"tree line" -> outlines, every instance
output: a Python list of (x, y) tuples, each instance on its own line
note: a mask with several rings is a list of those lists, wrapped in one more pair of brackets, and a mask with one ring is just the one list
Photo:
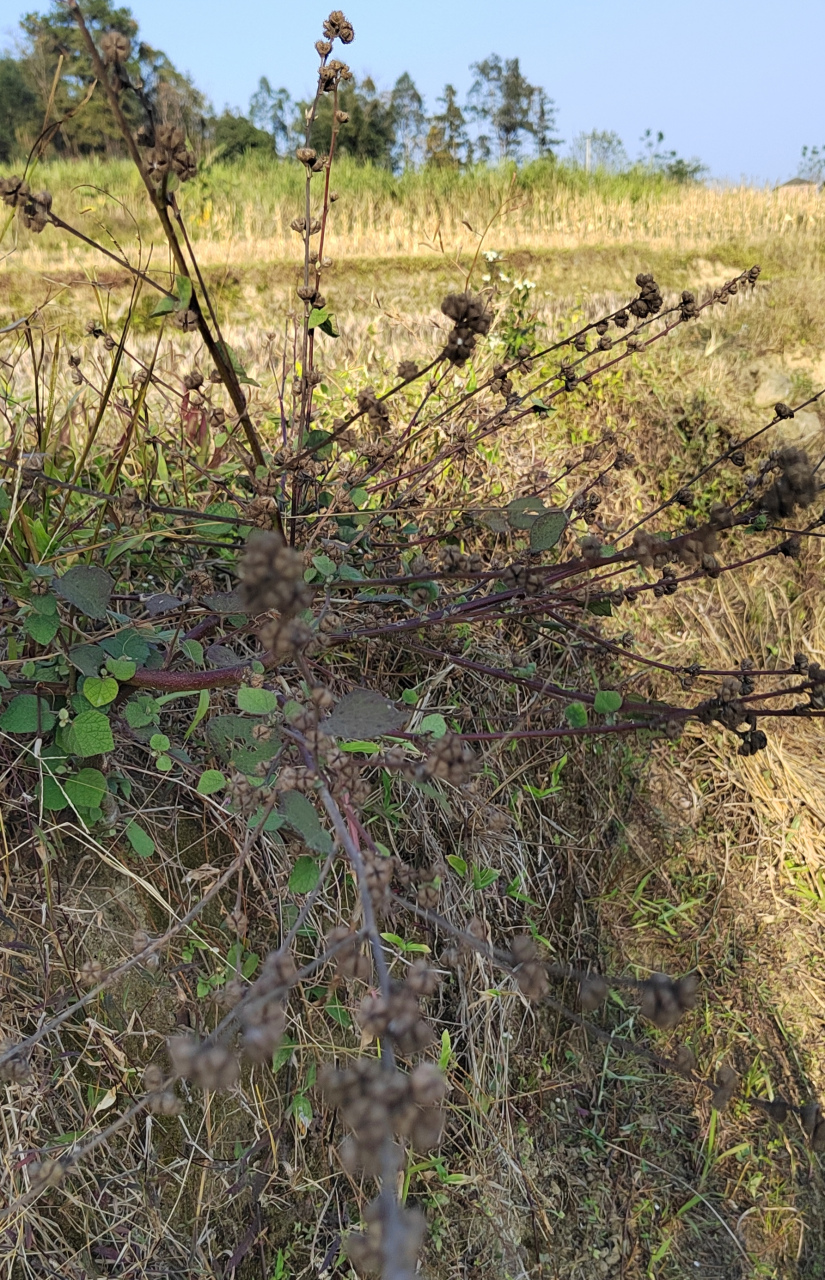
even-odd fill
[[(342, 84), (338, 107), (348, 114), (347, 128), (338, 133), (337, 149), (353, 158), (398, 172), (422, 166), (457, 168), (557, 155), (561, 140), (556, 135), (557, 107), (544, 87), (530, 83), (517, 59), (492, 54), (470, 66), (472, 82), (463, 102), (455, 86), (447, 83), (430, 112), (410, 73), (402, 73), (390, 90), (380, 91), (369, 77)], [(47, 126), (55, 150), (66, 157), (123, 155), (123, 143), (101, 94), (94, 91), (93, 69), (69, 11), (59, 0), (54, 0), (47, 14), (27, 14), (21, 19), (19, 51), (0, 57), (0, 162), (27, 154)], [(246, 112), (225, 110), (217, 114), (201, 91), (166, 55), (143, 40), (131, 10), (107, 0), (85, 0), (84, 13), (98, 40), (107, 31), (121, 32), (131, 44), (127, 68), (132, 83), (140, 83), (158, 118), (184, 127), (192, 145), (201, 155), (210, 151), (230, 160), (250, 152), (283, 157), (304, 141), (307, 103), (262, 76)], [(621, 141), (613, 132), (594, 130), (573, 140), (569, 157), (586, 168), (622, 171), (633, 166)], [(646, 166), (681, 181), (698, 178), (704, 166), (662, 149), (663, 135), (647, 132), (642, 160)], [(328, 150), (332, 126), (332, 99), (321, 98), (309, 141), (320, 153)], [(140, 125), (140, 108), (131, 95), (124, 95), (124, 107)]]

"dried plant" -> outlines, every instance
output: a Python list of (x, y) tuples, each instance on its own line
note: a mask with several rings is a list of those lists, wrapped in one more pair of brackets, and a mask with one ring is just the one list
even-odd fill
[[(222, 922), (236, 943), (216, 1025), (177, 1030), (118, 1120), (57, 1158), (44, 1151), (9, 1198), (2, 1221), (67, 1181), (90, 1154), (144, 1116), (178, 1118), (198, 1091), (235, 1091), (247, 1073), (270, 1068), (320, 971), (331, 973), (330, 990), (351, 988), (362, 1056), (319, 1069), (322, 1104), (347, 1127), (335, 1157), (356, 1190), (363, 1229), (344, 1232), (344, 1252), (356, 1274), (403, 1280), (414, 1275), (427, 1228), (422, 1212), (398, 1199), (398, 1180), (409, 1154), (438, 1148), (449, 1120), (449, 1085), (435, 1058), (445, 974), (472, 985), (476, 962), (499, 970), (516, 998), (702, 1087), (718, 1112), (738, 1097), (741, 1076), (726, 1063), (704, 1080), (687, 1045), (667, 1054), (619, 1037), (587, 1019), (615, 995), (666, 1034), (697, 1008), (699, 974), (632, 978), (550, 960), (534, 933), (457, 920), (444, 892), (448, 863), (403, 857), (376, 837), (375, 787), (436, 803), (446, 793), (481, 795), (493, 752), (511, 744), (642, 737), (665, 742), (719, 725), (730, 753), (764, 752), (777, 719), (819, 719), (825, 707), (825, 670), (799, 653), (761, 670), (745, 655), (727, 671), (643, 656), (603, 624), (774, 557), (794, 557), (822, 525), (819, 464), (801, 446), (777, 444), (760, 457), (764, 435), (823, 394), (792, 408), (779, 402), (769, 423), (711, 456), (642, 514), (623, 505), (623, 477), (637, 460), (612, 429), (580, 444), (565, 442), (556, 474), (533, 474), (507, 504), (487, 473), (487, 447), (520, 431), (537, 435), (560, 405), (571, 414), (600, 383), (715, 307), (749, 303), (760, 269), (749, 265), (717, 289), (668, 297), (649, 272), (639, 272), (633, 297), (542, 346), (517, 346), (505, 360), (495, 342), (499, 317), (492, 288), (472, 289), (472, 264), (459, 291), (445, 296), (428, 361), (402, 360), (393, 383), (347, 390), (334, 417), (320, 354), (338, 333), (329, 247), (337, 210), (331, 182), (339, 131), (348, 124), (337, 95), (352, 73), (333, 53), (355, 36), (340, 10), (322, 24), (317, 85), (295, 161), (304, 168), (305, 198), (291, 225), (304, 247), (270, 412), (222, 331), (176, 192), (198, 169), (184, 131), (161, 120), (125, 69), (129, 40), (110, 31), (96, 48), (79, 3), (68, 0), (172, 256), (171, 277), (99, 245), (134, 281), (134, 300), (117, 333), (90, 322), (88, 342), (101, 343), (111, 363), (104, 388), (89, 355), (69, 355), (70, 385), (96, 403), (85, 445), (65, 461), (55, 412), (34, 315), (22, 327), (34, 370), (28, 408), (8, 420), (3, 460), (3, 663), (4, 839), (51, 867), (53, 845), (80, 840), (100, 851), (122, 836), (142, 858), (157, 851), (135, 794), (167, 786), (234, 845), (234, 857), (185, 914), (152, 934), (138, 921), (123, 958), (64, 954), (66, 987), (60, 1008), (27, 1016), (26, 1034), (0, 1048), (0, 1072), (10, 1088), (25, 1088), (44, 1069), (38, 1052), (135, 972), (163, 972), (164, 955), (234, 885)], [(304, 849), (288, 881), (305, 900), (256, 974), (243, 971), (250, 880), (263, 893), (254, 857), (281, 828)], [(452, 723), (413, 723), (399, 683), (414, 658), (447, 659), (452, 670), (483, 678), (493, 692), (488, 708)], [(23, 177), (3, 178), (0, 193), (27, 233), (52, 229), (92, 242)], [(164, 365), (158, 345), (144, 361), (130, 332), (142, 289), (161, 297), (154, 314), (192, 354)], [(402, 918), (420, 922), (443, 947), (438, 961), (389, 965), (387, 941)], [(781, 1124), (798, 1112), (813, 1150), (823, 1149), (825, 1126), (817, 1106), (741, 1097)], [(525, 636), (542, 645), (550, 676), (501, 656)], [(306, 921), (335, 880), (342, 912), (322, 934)], [(332, 98), (332, 136), (327, 156), (309, 145), (322, 96)], [(161, 723), (161, 708), (194, 693), (199, 709), (189, 725)], [(186, 569), (165, 548), (146, 556), (147, 534), (187, 545)], [(121, 106), (128, 93), (145, 109), (144, 125), (133, 135)], [(118, 537), (135, 549), (116, 572), (104, 549)], [(508, 826), (490, 804), (481, 826), (492, 841)], [(181, 423), (162, 438), (151, 425), (172, 406)], [(656, 693), (639, 692), (639, 669), (660, 677)], [(577, 983), (581, 1013), (556, 996)], [(119, 420), (118, 438), (103, 440), (104, 415)], [(514, 715), (506, 694), (524, 693), (526, 711)]]

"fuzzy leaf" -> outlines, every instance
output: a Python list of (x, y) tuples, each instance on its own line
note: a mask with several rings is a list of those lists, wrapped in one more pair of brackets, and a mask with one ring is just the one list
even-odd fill
[(280, 812), (291, 827), (301, 836), (309, 847), (317, 852), (328, 853), (332, 847), (332, 840), (328, 832), (322, 827), (317, 813), (308, 799), (297, 790), (284, 793), (280, 807)]
[(44, 733), (49, 732), (55, 725), (57, 718), (44, 699), (32, 694), (19, 694), (13, 699), (0, 717), (0, 727), (10, 733), (19, 734)]
[(118, 681), (112, 677), (101, 678), (96, 676), (91, 676), (84, 679), (82, 687), (82, 694), (92, 706), (98, 708), (108, 705), (116, 698), (119, 691)]
[(76, 607), (81, 614), (93, 620), (105, 620), (110, 597), (114, 586), (114, 580), (104, 569), (90, 565), (76, 565), (60, 578), (56, 580), (54, 586), (57, 593), (65, 600)]
[(96, 710), (87, 710), (78, 715), (70, 726), (71, 751), (75, 754), (84, 757), (107, 753), (115, 749), (111, 726), (106, 715)]
[(438, 713), (432, 713), (424, 717), (419, 727), (419, 733), (428, 734), (437, 739), (445, 736), (448, 731), (448, 726), (444, 716)]
[(318, 882), (319, 876), (319, 868), (316, 860), (308, 856), (301, 856), (296, 861), (289, 878), (288, 885), (290, 891), (299, 894), (308, 894), (314, 889)]
[(123, 658), (107, 657), (106, 662), (106, 668), (115, 679), (119, 681), (128, 681), (133, 677), (137, 669), (137, 665), (135, 661), (129, 658)]
[(158, 302), (153, 310), (150, 314), (150, 318), (157, 318), (174, 312), (179, 309), (176, 299), (169, 297), (163, 297)]
[(367, 739), (397, 732), (403, 725), (408, 717), (408, 712), (400, 709), (378, 692), (368, 689), (358, 689), (344, 696), (338, 703), (325, 723), (325, 731), (346, 740)]
[(569, 725), (573, 728), (582, 728), (587, 726), (587, 711), (585, 705), (579, 701), (575, 701), (567, 706), (564, 711), (564, 715)]
[(160, 707), (155, 698), (148, 694), (143, 693), (127, 702), (124, 708), (124, 716), (130, 727), (136, 729), (157, 723), (160, 715)]
[(533, 551), (541, 552), (549, 550), (557, 545), (568, 523), (567, 515), (562, 511), (547, 511), (536, 519), (530, 528), (530, 544)]
[(536, 496), (528, 496), (519, 499), (515, 499), (508, 504), (506, 509), (509, 522), (512, 528), (523, 530), (530, 529), (539, 516), (545, 512), (545, 506), (543, 500)]
[(100, 645), (94, 644), (83, 644), (70, 648), (68, 656), (70, 662), (85, 676), (97, 676), (104, 665), (107, 655)]
[(63, 784), (67, 797), (75, 809), (92, 809), (101, 808), (102, 801), (108, 790), (106, 779), (100, 770), (92, 768), (84, 768), (75, 775), (66, 779)]
[(623, 700), (622, 695), (616, 691), (610, 690), (602, 690), (597, 693), (594, 700), (594, 709), (597, 714), (612, 714), (616, 712), (621, 708)]
[(179, 301), (179, 310), (188, 310), (192, 298), (193, 288), (191, 278), (184, 276), (176, 276), (176, 289)]
[(273, 713), (277, 707), (277, 697), (273, 691), (262, 688), (256, 688), (251, 686), (241, 685), (237, 692), (237, 704), (240, 710), (250, 714), (259, 715), (267, 715)]
[(198, 794), (205, 796), (209, 796), (222, 789), (226, 784), (226, 779), (223, 773), (217, 770), (206, 770), (201, 776), (198, 782), (197, 789)]
[(44, 646), (50, 644), (59, 630), (59, 618), (51, 617), (36, 613), (30, 615), (26, 620), (25, 627), (27, 634), (39, 644)]

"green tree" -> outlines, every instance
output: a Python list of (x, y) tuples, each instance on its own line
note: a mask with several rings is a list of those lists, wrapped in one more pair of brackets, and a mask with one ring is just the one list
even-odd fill
[[(349, 118), (340, 128), (336, 145), (337, 151), (385, 168), (391, 168), (396, 140), (393, 112), (387, 97), (379, 95), (371, 78), (366, 78), (358, 84), (354, 81), (344, 84), (339, 93), (339, 109), (347, 113)], [(331, 143), (333, 99), (331, 93), (321, 96), (309, 143), (320, 153), (328, 153)], [(311, 104), (304, 102), (298, 104), (296, 127), (297, 132)]]
[(435, 167), (448, 168), (457, 168), (463, 165), (472, 163), (473, 151), (467, 135), (466, 120), (459, 104), (457, 94), (453, 85), (447, 84), (442, 95), (436, 100), (442, 107), (442, 111), (431, 117), (425, 143), (425, 151), (426, 163)]
[(273, 149), (273, 138), (269, 132), (256, 126), (252, 121), (242, 115), (226, 111), (212, 123), (212, 140), (219, 150), (221, 159), (234, 160), (251, 151), (256, 151), (271, 154)]
[[(55, 140), (56, 147), (72, 155), (95, 152), (119, 154), (124, 147), (101, 88), (81, 107), (95, 80), (88, 53), (70, 11), (58, 0), (52, 0), (52, 8), (44, 15), (29, 12), (21, 20), (24, 43), (21, 65), (35, 92), (42, 121), (57, 78), (51, 120), (68, 116)], [(205, 110), (205, 101), (186, 76), (178, 72), (165, 54), (140, 41), (138, 24), (127, 6), (114, 7), (110, 0), (84, 0), (84, 18), (98, 43), (106, 31), (118, 31), (132, 42), (125, 68), (132, 83), (141, 83), (145, 97), (157, 119), (182, 125), (196, 135)], [(134, 94), (123, 94), (123, 107), (128, 119), (136, 126), (143, 122), (146, 113)]]
[(390, 101), (395, 134), (394, 163), (397, 169), (404, 170), (415, 167), (420, 159), (423, 147), (426, 122), (423, 99), (409, 73), (405, 72), (397, 80), (391, 92)]
[(272, 146), (276, 154), (284, 154), (289, 150), (292, 133), (292, 122), (294, 115), (294, 104), (289, 93), (285, 88), (274, 89), (266, 76), (260, 78), (258, 88), (250, 100), (249, 118), (255, 126), (268, 132), (271, 138)]
[(468, 113), (472, 119), (490, 125), (492, 135), (482, 132), (477, 141), (479, 158), (488, 160), (495, 155), (499, 161), (518, 158), (526, 139), (532, 138), (536, 151), (546, 155), (558, 141), (552, 135), (555, 125), (555, 106), (543, 89), (530, 83), (521, 71), (519, 58), (502, 60), (496, 53), (470, 66), (475, 75), (468, 97)]
[(643, 146), (643, 162), (654, 172), (662, 173), (676, 182), (683, 184), (698, 181), (707, 171), (707, 167), (696, 156), (688, 160), (679, 156), (675, 150), (664, 151), (660, 150), (665, 134), (659, 130), (654, 137), (652, 129), (647, 129), (640, 140)]
[(12, 57), (2, 57), (0, 61), (0, 162), (6, 162), (25, 149), (24, 134), (33, 140), (42, 124), (42, 114), (38, 116), (38, 97), (26, 74), (24, 65)]
[(571, 146), (571, 157), (579, 167), (586, 167), (589, 159), (589, 167), (593, 170), (602, 170), (608, 172), (620, 172), (630, 167), (630, 162), (621, 138), (614, 131), (593, 129), (588, 133), (577, 134)]

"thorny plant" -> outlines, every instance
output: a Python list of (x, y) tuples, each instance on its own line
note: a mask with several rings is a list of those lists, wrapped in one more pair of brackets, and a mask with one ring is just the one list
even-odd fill
[[(19, 852), (78, 834), (100, 842), (123, 835), (142, 857), (155, 850), (131, 796), (147, 761), (230, 831), (234, 821), (244, 833), (230, 866), (184, 917), (155, 939), (138, 928), (132, 957), (110, 969), (94, 958), (77, 963), (64, 1008), (0, 1051), (0, 1074), (11, 1084), (35, 1078), (35, 1049), (134, 967), (154, 963), (229, 882), (238, 881), (229, 927), (244, 938), (243, 876), (258, 840), (285, 825), (317, 853), (301, 912), (251, 984), (239, 971), (223, 992), (228, 1011), (208, 1035), (172, 1038), (167, 1069), (152, 1061), (132, 1107), (92, 1139), (27, 1165), (28, 1187), (1, 1212), (6, 1224), (143, 1111), (173, 1116), (181, 1080), (207, 1091), (234, 1087), (242, 1070), (267, 1066), (283, 1039), (291, 991), (325, 966), (364, 990), (357, 1018), (365, 1043), (380, 1046), (380, 1055), (321, 1069), (320, 1090), (351, 1132), (338, 1151), (342, 1169), (376, 1181), (379, 1189), (344, 1246), (356, 1273), (401, 1280), (412, 1277), (426, 1224), (396, 1193), (405, 1147), (423, 1151), (440, 1143), (447, 1081), (427, 1055), (436, 1038), (427, 1007), (445, 975), (476, 952), (511, 974), (524, 998), (705, 1086), (718, 1110), (735, 1096), (739, 1078), (729, 1065), (703, 1082), (685, 1045), (670, 1060), (585, 1022), (614, 986), (637, 998), (642, 1016), (668, 1030), (697, 1003), (698, 977), (630, 979), (549, 963), (527, 932), (494, 946), (479, 918), (458, 925), (438, 912), (445, 866), (414, 867), (379, 844), (365, 815), (375, 778), (395, 779), (410, 788), (465, 787), (486, 768), (484, 752), (513, 741), (643, 734), (679, 739), (689, 721), (723, 726), (742, 755), (762, 751), (772, 719), (824, 714), (825, 670), (797, 654), (775, 669), (680, 667), (634, 653), (629, 639), (604, 636), (599, 620), (774, 556), (796, 556), (804, 536), (821, 536), (819, 467), (798, 447), (780, 446), (759, 460), (759, 439), (796, 411), (782, 403), (764, 428), (730, 444), (646, 513), (619, 527), (600, 514), (634, 457), (611, 432), (567, 451), (555, 475), (542, 474), (504, 507), (485, 473), (490, 443), (521, 427), (540, 432), (555, 408), (714, 307), (747, 297), (760, 275), (755, 265), (700, 299), (687, 290), (671, 302), (646, 272), (625, 305), (541, 348), (525, 285), (499, 310), (492, 287), (449, 294), (440, 308), (448, 326), (425, 368), (404, 360), (391, 387), (363, 387), (343, 415), (333, 418), (320, 353), (339, 334), (328, 292), (335, 142), (348, 121), (337, 94), (352, 73), (332, 52), (355, 34), (340, 10), (323, 22), (317, 89), (297, 159), (306, 173), (305, 203), (291, 225), (304, 243), (296, 312), (287, 318), (274, 415), (262, 429), (243, 387), (258, 388), (222, 336), (217, 310), (194, 255), (177, 189), (196, 169), (182, 129), (163, 119), (125, 70), (129, 41), (112, 31), (96, 47), (76, 0), (68, 1), (169, 247), (170, 277), (98, 244), (133, 280), (133, 297), (118, 336), (91, 320), (86, 332), (112, 356), (104, 386), (79, 354), (68, 354), (73, 401), (57, 403), (58, 334), (50, 344), (46, 308), (11, 325), (3, 410), (8, 432), (2, 464), (3, 686), (4, 842), (14, 838)], [(405, 729), (409, 714), (378, 690), (359, 689), (349, 673), (360, 649), (378, 641), (385, 647), (385, 667), (401, 671), (410, 655), (448, 656), (456, 667), (532, 694), (528, 716), (510, 724)], [(474, 656), (473, 636), (497, 628), (510, 635), (546, 633), (550, 644), (612, 662), (616, 687), (642, 666), (663, 674), (684, 696), (652, 701), (618, 688), (574, 687)], [(297, 967), (292, 948), (315, 900), (342, 862), (352, 877), (351, 921), (334, 927), (316, 957)], [(154, 314), (201, 347), (186, 373), (166, 371), (158, 343), (146, 359), (132, 346), (131, 323), (144, 287), (161, 295)], [(390, 975), (380, 923), (405, 911), (444, 940), (439, 969), (417, 960), (400, 980)], [(54, 229), (90, 242), (25, 175), (3, 178), (0, 191), (24, 232)], [(164, 536), (213, 555), (189, 566), (184, 593), (156, 589), (150, 547)], [(825, 1122), (817, 1105), (755, 1100), (778, 1123), (797, 1111), (815, 1150), (825, 1149)], [(199, 708), (186, 733), (174, 743), (159, 725), (165, 704), (193, 693)], [(330, 154), (318, 155), (308, 142), (321, 95), (333, 97)], [(71, 425), (81, 399), (93, 407), (85, 445), (73, 451)], [(143, 105), (146, 121), (133, 136), (121, 106), (126, 93)], [(552, 985), (578, 982), (582, 1014), (551, 996)], [(219, 714), (210, 697), (235, 688), (239, 713)], [(11, 380), (29, 358), (30, 389), (15, 394)], [(159, 425), (174, 405), (182, 426), (177, 440)], [(102, 450), (102, 426), (113, 417), (120, 424), (115, 443)], [(227, 584), (244, 541), (231, 591), (216, 590), (216, 569)], [(484, 339), (499, 358), (484, 366)]]

